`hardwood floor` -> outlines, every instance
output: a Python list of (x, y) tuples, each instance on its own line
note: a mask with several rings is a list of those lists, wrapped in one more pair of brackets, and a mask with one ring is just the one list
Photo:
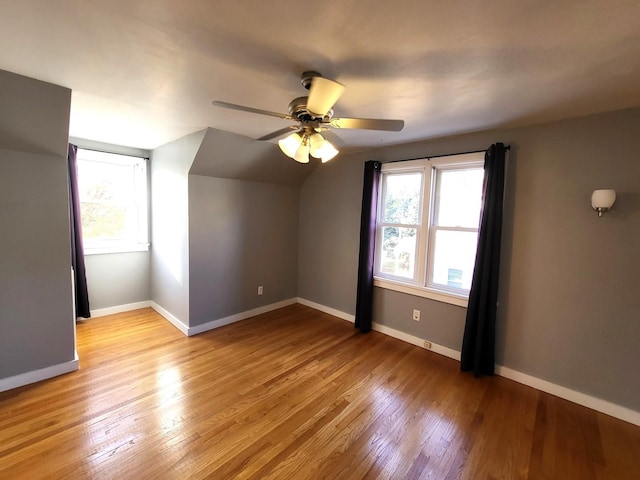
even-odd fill
[(197, 478), (230, 479), (352, 479), (375, 478), (406, 479), (640, 479), (640, 428), (499, 377), (479, 379), (459, 372), (457, 362), (375, 332), (364, 335), (355, 332), (351, 324), (298, 304), (187, 339), (151, 309), (90, 320), (77, 326), (80, 371), (0, 394), (0, 479), (174, 479)]

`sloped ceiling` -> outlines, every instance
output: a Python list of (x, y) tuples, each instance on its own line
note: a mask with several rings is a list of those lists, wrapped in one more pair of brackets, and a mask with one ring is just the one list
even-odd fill
[[(67, 89), (31, 79), (26, 79), (22, 76), (0, 71), (0, 148), (17, 151), (44, 154), (50, 154), (66, 157), (68, 150), (68, 143), (64, 140), (68, 136), (69, 108), (72, 93)], [(20, 92), (25, 98), (19, 98), (16, 92)]]
[(208, 127), (188, 174), (231, 179), (295, 186), (300, 185), (311, 172), (309, 165), (304, 165), (294, 161), (283, 155), (277, 146), (267, 142), (254, 141), (244, 136), (209, 128)]
[(318, 2), (247, 0), (185, 0), (77, 0), (57, 1), (25, 0), (3, 3), (0, 18), (0, 68), (73, 89), (70, 132), (74, 137), (150, 149), (207, 127), (256, 138), (287, 125), (282, 120), (212, 107), (210, 101), (217, 99), (285, 113), (290, 100), (305, 93), (298, 80), (301, 71), (314, 69), (345, 84), (348, 89), (335, 107), (336, 116), (401, 118), (407, 122), (403, 132), (339, 131), (346, 145), (353, 150), (495, 127), (528, 124), (640, 105), (640, 5), (637, 0), (581, 1), (524, 0), (520, 1), (325, 0)]

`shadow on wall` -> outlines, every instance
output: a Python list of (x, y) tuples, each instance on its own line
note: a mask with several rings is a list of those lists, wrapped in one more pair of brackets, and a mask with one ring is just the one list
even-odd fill
[(637, 215), (640, 210), (640, 193), (630, 192), (616, 192), (616, 201), (613, 207), (605, 215), (621, 219), (627, 219), (636, 215)]

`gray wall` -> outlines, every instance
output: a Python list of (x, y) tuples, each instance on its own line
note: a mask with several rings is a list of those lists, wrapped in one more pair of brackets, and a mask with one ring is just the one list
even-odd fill
[[(502, 276), (497, 338), (497, 358), (498, 364), (640, 411), (640, 378), (635, 370), (640, 363), (640, 349), (636, 348), (640, 333), (640, 297), (637, 293), (636, 275), (640, 270), (640, 154), (640, 110), (634, 109), (541, 125), (507, 130), (495, 130), (428, 141), (338, 157), (331, 169), (317, 168), (302, 187), (300, 213), (299, 296), (352, 314), (354, 310), (363, 162), (368, 159), (385, 161), (482, 149), (497, 141), (511, 144), (503, 237)], [(460, 350), (465, 309), (408, 295), (375, 288), (373, 321)], [(616, 188), (619, 198), (612, 211), (599, 219), (590, 208), (591, 191), (598, 188)], [(413, 307), (422, 309), (422, 322), (410, 320)]]
[(367, 159), (369, 155), (339, 155), (333, 160), (317, 168), (301, 187), (298, 273), (298, 296), (348, 313), (355, 312), (355, 293), (357, 281), (357, 271), (360, 213), (362, 198), (363, 159)]
[(67, 89), (0, 70), (0, 265), (0, 379), (74, 360), (75, 353), (75, 339), (72, 298), (67, 184), (67, 143), (71, 92)]
[(151, 151), (151, 300), (166, 310), (187, 326), (189, 319), (189, 256), (188, 235), (189, 223), (188, 200), (188, 173), (206, 132), (205, 130), (187, 136)]
[(91, 311), (101, 309), (151, 300), (150, 259), (150, 251), (142, 252), (132, 252), (85, 255), (85, 263), (90, 304)]
[(56, 155), (66, 158), (68, 141), (70, 102), (71, 90), (59, 86), (0, 70), (0, 146), (7, 150)]
[[(171, 313), (186, 325), (195, 326), (296, 296), (298, 228), (298, 186), (312, 168), (301, 169), (297, 162), (284, 161), (275, 145), (208, 128), (152, 151), (152, 227), (151, 292), (152, 300)], [(264, 286), (264, 295), (257, 296), (257, 285)], [(248, 181), (261, 177), (263, 182)]]
[[(298, 231), (298, 188), (286, 186), (191, 175), (189, 181), (190, 320), (188, 325), (193, 326), (229, 316), (296, 296)], [(261, 297), (257, 295), (257, 286), (264, 286), (264, 293)]]

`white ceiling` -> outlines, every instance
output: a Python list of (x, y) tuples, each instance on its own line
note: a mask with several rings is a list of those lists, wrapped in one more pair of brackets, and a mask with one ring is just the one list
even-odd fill
[(298, 79), (303, 70), (313, 69), (348, 86), (335, 108), (335, 116), (405, 119), (405, 129), (399, 133), (340, 130), (339, 135), (353, 148), (391, 144), (493, 127), (529, 124), (640, 105), (640, 2), (636, 0), (540, 0), (536, 1), (484, 0), (326, 0), (310, 2), (283, 0), (0, 0), (0, 68), (72, 88), (71, 136), (123, 145), (151, 149), (207, 126), (256, 138), (288, 125), (285, 120), (213, 107), (210, 100), (216, 99), (286, 113), (289, 100), (306, 94)]

